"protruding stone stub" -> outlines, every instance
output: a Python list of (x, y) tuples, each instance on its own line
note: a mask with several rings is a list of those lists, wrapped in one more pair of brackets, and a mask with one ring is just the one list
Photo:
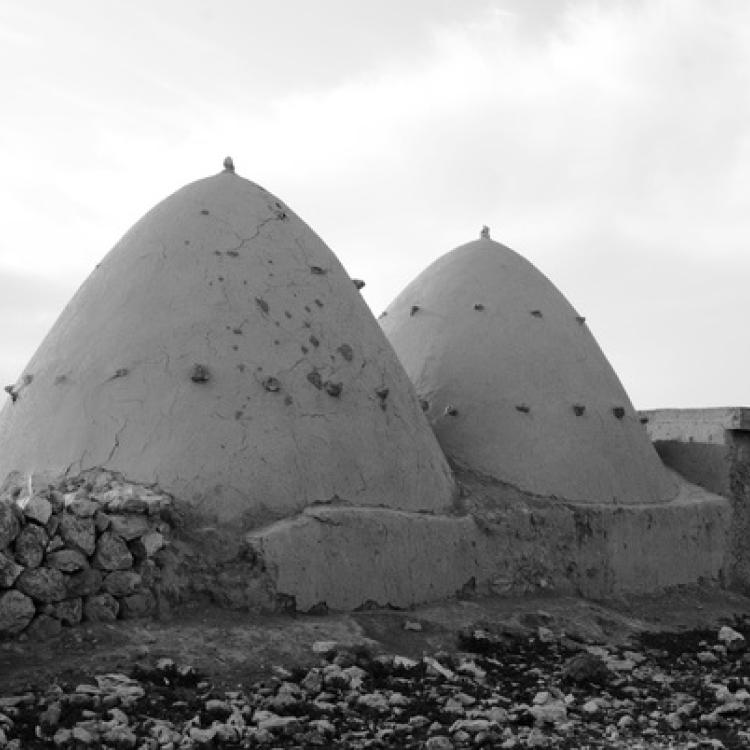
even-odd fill
[(366, 285), (364, 281), (360, 279), (354, 279), (352, 280), (357, 290), (360, 290), (366, 286), (364, 285)]
[(205, 383), (209, 382), (210, 378), (210, 373), (208, 367), (202, 364), (195, 364), (192, 369), (191, 376), (191, 380), (195, 383)]
[(339, 397), (341, 393), (343, 388), (343, 384), (339, 382), (327, 381), (324, 384), (325, 391), (328, 395), (334, 397)]
[(482, 229), (480, 233), (480, 239), (490, 239), (490, 229), (487, 225), (483, 225)]
[(235, 172), (235, 168), (233, 160), (231, 156), (226, 156), (223, 162), (223, 166), (225, 171), (233, 173)]

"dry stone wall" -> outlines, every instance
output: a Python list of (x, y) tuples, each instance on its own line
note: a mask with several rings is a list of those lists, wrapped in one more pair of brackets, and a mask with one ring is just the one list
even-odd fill
[(112, 621), (119, 618), (129, 619), (153, 614), (159, 606), (158, 586), (164, 555), (169, 551), (172, 535), (172, 497), (155, 489), (128, 483), (112, 472), (94, 471), (72, 478), (49, 482), (36, 476), (9, 475), (0, 492), (0, 639), (25, 634), (30, 638), (45, 638), (82, 621)]

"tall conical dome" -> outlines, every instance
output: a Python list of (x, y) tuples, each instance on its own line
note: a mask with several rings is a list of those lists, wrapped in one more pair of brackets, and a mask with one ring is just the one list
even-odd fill
[(444, 451), (458, 465), (495, 478), (531, 494), (584, 503), (651, 503), (669, 500), (677, 491), (671, 478), (663, 468), (622, 385), (582, 319), (552, 283), (531, 264), (510, 249), (490, 239), (486, 228), (479, 240), (461, 246), (437, 260), (408, 285), (381, 317), (381, 324), (417, 390)]
[(302, 220), (266, 190), (236, 175), (229, 160), (224, 172), (186, 186), (155, 207), (126, 234), (75, 294), (21, 376), (0, 416), (0, 475), (13, 470), (79, 470), (100, 466), (121, 472), (133, 481), (155, 483), (223, 520), (241, 520), (245, 527), (298, 512), (307, 505), (332, 501), (422, 511), (445, 510), (453, 502), (451, 474), (401, 366), (354, 284), (332, 252)]

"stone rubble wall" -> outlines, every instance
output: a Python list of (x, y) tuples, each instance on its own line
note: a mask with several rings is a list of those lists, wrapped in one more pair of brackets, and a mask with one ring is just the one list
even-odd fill
[(82, 621), (110, 621), (142, 617), (156, 612), (159, 606), (158, 583), (171, 542), (173, 528), (169, 520), (174, 498), (157, 490), (125, 482), (121, 477), (107, 471), (93, 471), (71, 478), (48, 482), (36, 475), (25, 476), (15, 473), (9, 475), (0, 491), (0, 638), (24, 634), (30, 638), (44, 638), (56, 634), (64, 626), (76, 625)]

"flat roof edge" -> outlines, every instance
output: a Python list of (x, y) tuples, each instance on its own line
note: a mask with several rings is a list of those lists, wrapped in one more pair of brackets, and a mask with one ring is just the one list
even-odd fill
[(712, 408), (660, 409), (646, 410), (639, 410), (639, 414), (651, 423), (668, 424), (703, 424), (730, 430), (750, 430), (750, 407), (714, 407)]

